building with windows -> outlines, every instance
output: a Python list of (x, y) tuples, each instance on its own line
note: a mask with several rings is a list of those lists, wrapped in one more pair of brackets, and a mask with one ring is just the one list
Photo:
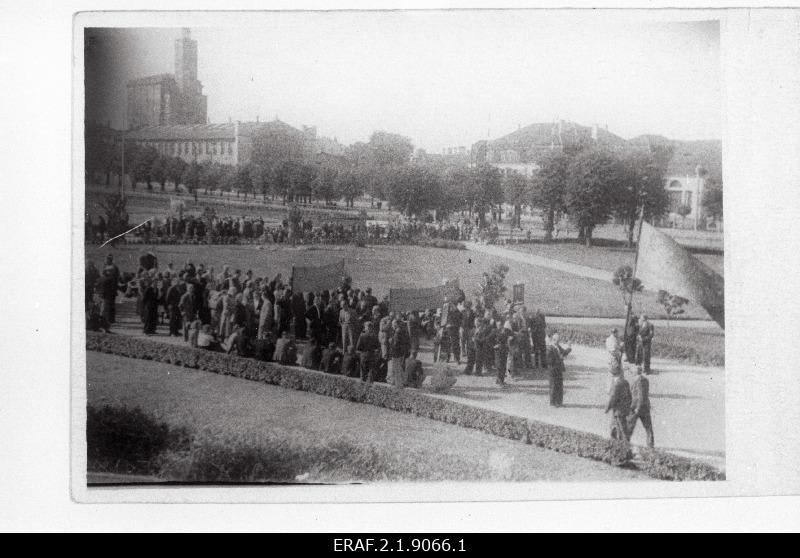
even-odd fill
[(127, 121), (129, 129), (135, 129), (154, 126), (206, 124), (207, 120), (207, 98), (202, 93), (202, 84), (197, 78), (198, 49), (196, 40), (192, 40), (189, 29), (183, 29), (181, 38), (175, 40), (175, 74), (159, 74), (140, 78), (129, 81), (127, 85)]
[(306, 157), (312, 159), (327, 156), (342, 156), (345, 148), (334, 139), (318, 136), (316, 128), (304, 126), (302, 130), (293, 127), (277, 119), (269, 122), (231, 122), (224, 124), (214, 124), (151, 126), (125, 132), (126, 146), (135, 145), (154, 148), (159, 154), (170, 157), (179, 157), (188, 163), (216, 163), (236, 166), (245, 165), (251, 161), (254, 137), (260, 134), (277, 132), (296, 138), (298, 145), (302, 145)]

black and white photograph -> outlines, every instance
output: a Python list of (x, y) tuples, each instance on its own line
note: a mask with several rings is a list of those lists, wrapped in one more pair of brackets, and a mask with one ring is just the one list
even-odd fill
[(393, 483), (450, 481), (505, 482), (560, 481), (720, 481), (726, 478), (723, 156), (719, 18), (690, 12), (678, 18), (526, 10), (462, 11), (278, 12), (195, 26), (78, 26), (83, 54), (83, 243), (86, 370), (86, 486)]
[(0, 0), (0, 115), (1, 238), (4, 242), (0, 401), (0, 531), (264, 532), (278, 534), (298, 552), (493, 552), (542, 532), (702, 532), (797, 531), (800, 521), (800, 343), (797, 213), (800, 199), (800, 7), (633, 3), (623, 5), (511, 1), (496, 7), (476, 2), (246, 1), (40, 0), (27, 4)]

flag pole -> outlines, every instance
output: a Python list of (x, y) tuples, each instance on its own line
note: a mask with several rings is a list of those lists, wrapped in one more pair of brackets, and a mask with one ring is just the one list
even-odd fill
[(626, 311), (626, 317), (624, 327), (623, 343), (627, 345), (628, 339), (628, 326), (631, 318), (632, 308), (632, 302), (634, 290), (633, 286), (636, 277), (637, 265), (639, 256), (640, 242), (644, 217), (644, 203), (640, 211), (640, 212), (636, 242), (636, 250), (632, 272), (631, 285)]

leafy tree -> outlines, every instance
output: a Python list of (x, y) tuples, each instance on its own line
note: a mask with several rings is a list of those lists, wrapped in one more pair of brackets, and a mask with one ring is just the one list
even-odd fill
[(237, 182), (237, 172), (235, 167), (228, 165), (221, 165), (220, 167), (219, 188), (224, 192), (231, 192), (236, 188)]
[(389, 193), (389, 202), (408, 216), (419, 215), (426, 210), (439, 208), (442, 201), (442, 183), (439, 176), (425, 167), (415, 166), (400, 167), (394, 174)]
[(244, 199), (247, 199), (247, 194), (254, 191), (251, 175), (251, 170), (248, 165), (243, 165), (236, 170), (235, 181), (235, 185), (237, 192), (237, 198), (240, 191), (244, 193)]
[(141, 181), (145, 181), (149, 190), (152, 190), (152, 177), (151, 172), (154, 161), (158, 158), (159, 154), (153, 147), (145, 147), (135, 146), (131, 159), (132, 163), (130, 169), (133, 184)]
[(197, 189), (200, 185), (200, 181), (202, 174), (201, 166), (197, 161), (193, 161), (188, 165), (186, 166), (181, 181), (190, 193), (192, 193), (196, 196)]
[(471, 169), (471, 177), (467, 184), (468, 192), (466, 196), (470, 203), (474, 211), (478, 213), (479, 221), (481, 227), (485, 225), (485, 213), (495, 206), (501, 204), (503, 200), (503, 191), (500, 171), (496, 168), (490, 165), (484, 165)]
[(557, 215), (566, 212), (566, 193), (567, 175), (570, 157), (561, 152), (554, 152), (545, 156), (540, 163), (540, 168), (537, 173), (532, 190), (532, 204), (542, 210), (545, 234), (544, 239), (546, 243), (552, 240)]
[(169, 157), (165, 166), (165, 180), (171, 181), (177, 191), (187, 166), (187, 163), (179, 157)]
[(503, 182), (504, 200), (508, 203), (514, 206), (514, 221), (511, 226), (521, 228), (521, 216), (522, 206), (530, 200), (532, 192), (531, 181), (526, 177), (520, 174), (515, 173), (505, 178)]
[(359, 181), (357, 171), (351, 168), (348, 168), (337, 174), (336, 189), (338, 197), (344, 198), (347, 206), (349, 207), (353, 207), (355, 198), (363, 192), (361, 188), (361, 182)]
[(627, 224), (627, 239), (629, 248), (633, 246), (636, 223), (643, 212), (644, 219), (650, 221), (662, 216), (667, 212), (669, 205), (669, 198), (662, 179), (665, 169), (659, 162), (658, 158), (649, 152), (632, 151), (622, 155), (620, 159), (621, 167), (621, 176), (619, 194), (614, 213)]
[(166, 180), (166, 170), (167, 162), (166, 158), (160, 155), (155, 157), (151, 165), (150, 174), (152, 180), (160, 184), (162, 193), (164, 190), (164, 184)]
[(488, 309), (494, 308), (496, 302), (502, 299), (507, 289), (505, 285), (505, 279), (510, 267), (504, 264), (497, 264), (492, 267), (490, 272), (484, 272), (481, 280), (479, 289), (475, 293), (483, 303), (484, 307)]
[(104, 195), (99, 204), (105, 216), (106, 228), (109, 238), (125, 232), (129, 228), (128, 221), (129, 218), (126, 207), (126, 197), (118, 193), (113, 193)]
[(669, 326), (669, 319), (685, 312), (684, 306), (688, 304), (689, 300), (680, 296), (671, 294), (664, 290), (659, 290), (657, 294), (657, 302), (663, 306), (667, 315), (668, 324)]
[(622, 171), (620, 161), (607, 151), (592, 149), (581, 151), (568, 165), (566, 196), (565, 200), (567, 211), (579, 229), (579, 237), (585, 241), (587, 247), (591, 247), (594, 228), (608, 221), (618, 203), (620, 196), (620, 187)]
[(722, 219), (723, 215), (723, 195), (722, 182), (716, 178), (711, 177), (706, 179), (705, 187), (702, 201), (706, 214), (717, 220)]
[(413, 145), (410, 139), (400, 135), (383, 131), (376, 131), (370, 136), (369, 147), (372, 152), (372, 157), (375, 165), (382, 168), (389, 167), (398, 167), (408, 164), (413, 151)]
[(681, 216), (682, 221), (684, 221), (686, 217), (690, 214), (692, 209), (690, 205), (686, 204), (682, 204), (677, 208), (676, 212)]
[(211, 191), (219, 188), (222, 176), (222, 170), (221, 165), (214, 163), (207, 163), (202, 165), (199, 180), (199, 185), (205, 192), (207, 195)]
[(291, 186), (291, 195), (294, 200), (299, 200), (308, 204), (311, 200), (312, 189), (317, 173), (317, 167), (313, 164), (305, 162), (296, 164), (292, 166)]
[(336, 196), (336, 186), (340, 170), (338, 166), (324, 162), (321, 166), (315, 177), (312, 187), (313, 195), (318, 199), (324, 200), (326, 204), (330, 203), (332, 199)]
[(635, 293), (643, 291), (643, 285), (639, 279), (633, 277), (633, 271), (632, 266), (621, 266), (613, 273), (612, 283), (617, 286), (622, 296), (623, 304), (627, 307), (628, 299)]
[(272, 171), (268, 167), (251, 163), (249, 166), (250, 179), (252, 184), (254, 194), (261, 193), (265, 201), (267, 194), (271, 191), (272, 183)]

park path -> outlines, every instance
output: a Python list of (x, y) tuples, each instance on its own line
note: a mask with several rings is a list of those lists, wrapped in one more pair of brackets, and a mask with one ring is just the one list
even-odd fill
[[(609, 271), (562, 261), (537, 255), (510, 250), (499, 246), (473, 242), (465, 242), (467, 249), (473, 251), (497, 257), (509, 259), (516, 262), (534, 266), (544, 267), (582, 277), (611, 283), (613, 274)], [(548, 323), (558, 323), (592, 325), (604, 325), (622, 327), (625, 319), (615, 318), (565, 316), (548, 316)], [(673, 320), (649, 320), (656, 325), (662, 325), (672, 327), (714, 329), (720, 327), (712, 320), (677, 319)]]
[[(421, 391), (429, 396), (453, 400), (465, 404), (601, 435), (608, 436), (610, 419), (604, 412), (608, 397), (607, 356), (603, 348), (575, 345), (565, 361), (566, 369), (564, 406), (560, 408), (549, 407), (547, 375), (542, 371), (528, 371), (523, 379), (511, 381), (504, 389), (496, 385), (494, 376), (468, 376), (460, 373), (465, 366), (450, 363), (445, 366), (457, 373), (457, 382), (447, 394), (433, 393), (427, 379)], [(725, 469), (725, 376), (723, 367), (694, 366), (666, 359), (653, 358), (652, 365), (654, 374), (650, 376), (651, 403), (656, 447), (673, 453), (702, 460), (721, 469)], [(118, 322), (112, 330), (116, 333), (172, 344), (184, 345), (183, 337), (168, 337), (166, 325), (159, 325), (157, 335), (144, 336), (141, 323), (135, 313), (135, 302), (120, 297), (118, 305)], [(433, 366), (431, 343), (423, 342), (419, 356), (428, 374)], [(634, 445), (642, 446), (645, 442), (645, 434), (639, 423), (632, 439)]]
[(521, 263), (543, 267), (564, 272), (586, 278), (599, 280), (607, 282), (611, 282), (612, 274), (608, 271), (572, 263), (557, 260), (507, 249), (500, 246), (473, 242), (465, 242), (467, 249), (473, 251), (508, 259)]

